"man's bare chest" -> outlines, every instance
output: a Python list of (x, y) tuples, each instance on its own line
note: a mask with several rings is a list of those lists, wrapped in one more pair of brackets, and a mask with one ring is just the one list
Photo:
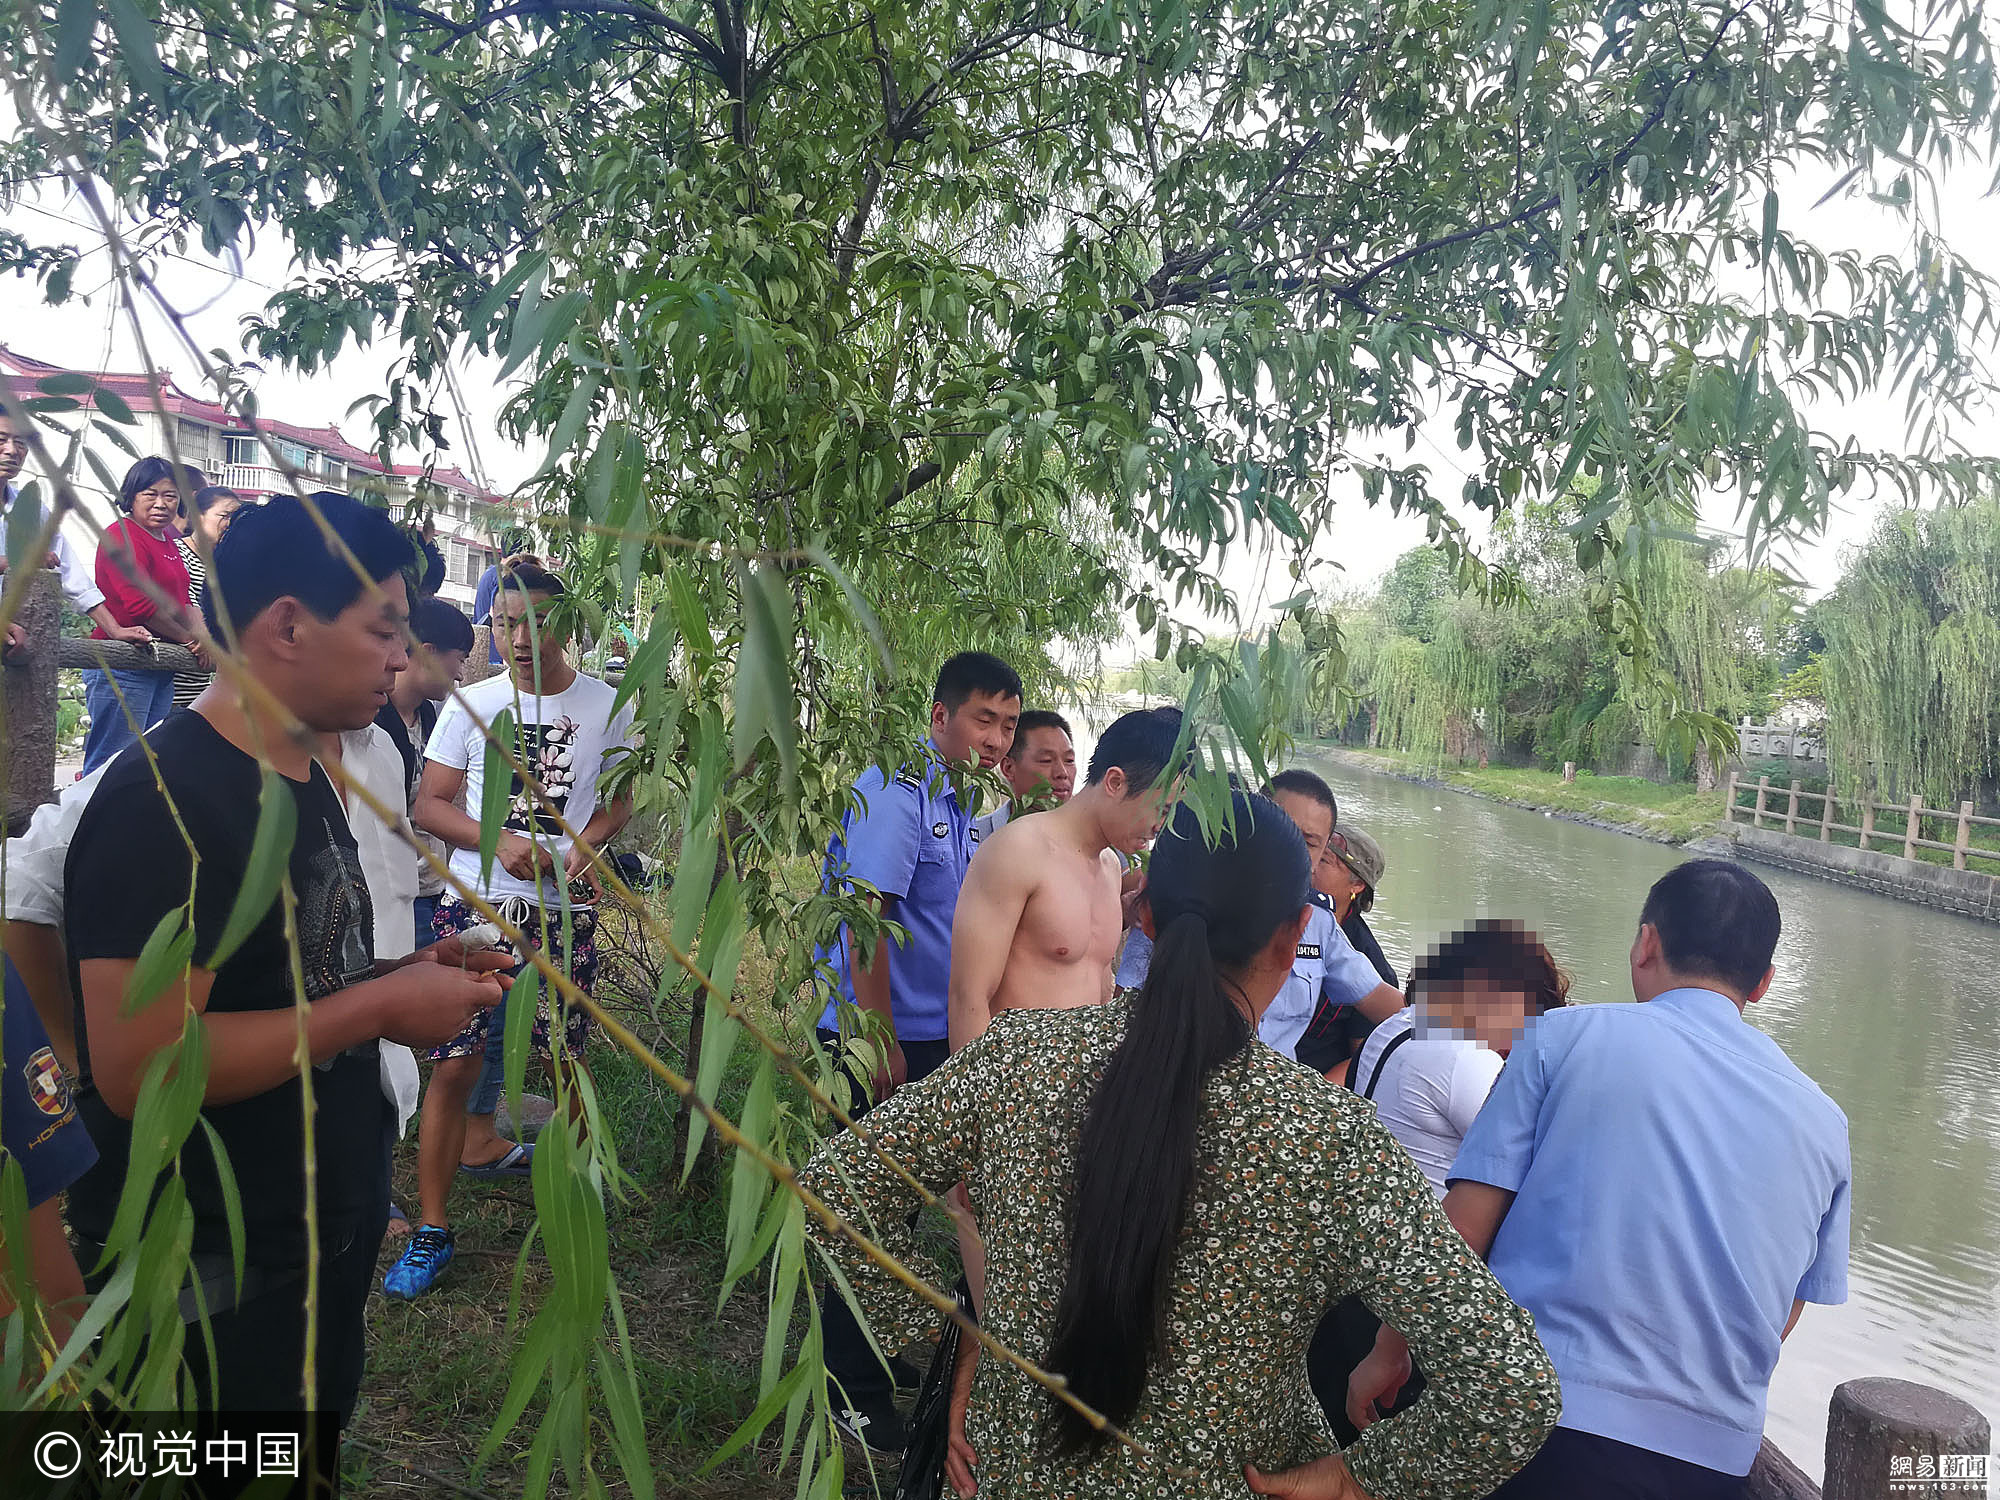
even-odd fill
[(1017, 948), (1024, 941), (1037, 956), (1058, 964), (1088, 961), (1108, 964), (1115, 954), (1122, 929), (1116, 879), (1109, 877), (1095, 860), (1087, 867), (1049, 869), (1026, 905), (1017, 934)]

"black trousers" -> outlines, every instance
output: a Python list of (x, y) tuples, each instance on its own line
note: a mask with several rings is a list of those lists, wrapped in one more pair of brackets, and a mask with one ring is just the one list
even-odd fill
[[(822, 1289), (821, 1306), (824, 1363), (831, 1378), (838, 1383), (850, 1401), (857, 1401), (865, 1394), (881, 1394), (893, 1391), (893, 1382), (887, 1368), (877, 1359), (865, 1334), (843, 1296), (830, 1284)], [(941, 1065), (950, 1052), (947, 1039), (931, 1041), (901, 1041), (909, 1082), (916, 1082)], [(858, 1079), (843, 1066), (842, 1071), (852, 1085), (850, 1117), (859, 1122), (872, 1107), (867, 1081)], [(822, 1029), (817, 1033), (822, 1043), (838, 1054), (839, 1034)]]
[[(1346, 1405), (1349, 1378), (1356, 1367), (1371, 1353), (1382, 1323), (1358, 1297), (1349, 1296), (1325, 1313), (1309, 1346), (1307, 1363), (1310, 1385), (1326, 1416), (1338, 1446), (1346, 1447), (1360, 1436), (1347, 1416)], [(1406, 1383), (1385, 1415), (1393, 1415), (1407, 1409), (1423, 1392), (1426, 1382), (1422, 1371), (1413, 1369), (1411, 1381)]]
[[(306, 1327), (306, 1280), (302, 1274), (210, 1318), (217, 1365), (212, 1373), (198, 1329), (190, 1327), (184, 1359), (194, 1383), (200, 1409), (223, 1411), (275, 1411), (304, 1409), (303, 1375)], [(337, 1412), (344, 1428), (353, 1415), (363, 1374), (366, 1340), (365, 1308), (386, 1223), (386, 1204), (381, 1214), (324, 1241), (320, 1266), (315, 1368), (317, 1408)]]
[(1557, 1427), (1534, 1459), (1492, 1495), (1491, 1500), (1630, 1500), (1744, 1500), (1745, 1479), (1590, 1433)]

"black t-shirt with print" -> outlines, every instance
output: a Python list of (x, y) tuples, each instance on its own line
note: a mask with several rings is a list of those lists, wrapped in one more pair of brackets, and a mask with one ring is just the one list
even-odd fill
[[(135, 959), (164, 914), (187, 902), (192, 871), (188, 839), (200, 853), (194, 888), (195, 964), (207, 968), (246, 873), (259, 812), (260, 775), (256, 761), (222, 737), (199, 712), (173, 716), (145, 736), (188, 836), (185, 840), (140, 748), (129, 748), (107, 771), (75, 831), (66, 866), (66, 935), (74, 983), (77, 963), (91, 959)], [(282, 781), (297, 805), (297, 831), (289, 863), (308, 1002), (373, 976), (372, 916), (365, 880), (338, 795), (317, 764), (307, 782)], [(386, 1202), (393, 1120), (380, 1085), (378, 1047), (371, 1041), (312, 1068), (321, 1245), (337, 1246)], [(241, 1196), (249, 1262), (268, 1267), (294, 1267), (305, 1260), (302, 1099), (299, 1079), (294, 1077), (262, 1095), (202, 1110), (227, 1150)], [(88, 1028), (78, 1000), (79, 1107), (101, 1158), (70, 1190), (70, 1221), (91, 1240), (106, 1238), (128, 1170), (132, 1124), (113, 1113), (91, 1082)], [(292, 1009), (293, 991), (282, 900), (275, 898), (260, 923), (215, 972), (208, 1013)], [(227, 1252), (227, 1218), (206, 1134), (198, 1125), (183, 1146), (182, 1165), (195, 1218), (194, 1249), (202, 1254)]]

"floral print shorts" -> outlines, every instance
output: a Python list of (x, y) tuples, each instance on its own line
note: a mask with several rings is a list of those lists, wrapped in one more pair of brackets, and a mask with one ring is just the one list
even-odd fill
[[(596, 943), (597, 916), (593, 908), (573, 906), (568, 914), (569, 944), (565, 954), (563, 912), (530, 907), (523, 913), (507, 912), (529, 941), (586, 994), (592, 993), (598, 966)], [(581, 1054), (592, 1026), (588, 1013), (563, 1001), (544, 980), (531, 1030), (531, 1053), (543, 1059), (551, 1058), (553, 1014), (559, 1009), (566, 1053)], [(505, 1004), (478, 1012), (459, 1034), (443, 1046), (430, 1049), (425, 1055), (432, 1062), (484, 1054), (489, 1031), (504, 1024)], [(439, 905), (432, 927), (438, 940), (452, 936), (485, 920), (473, 909), (449, 895)], [(526, 965), (518, 965), (509, 972), (518, 976)]]

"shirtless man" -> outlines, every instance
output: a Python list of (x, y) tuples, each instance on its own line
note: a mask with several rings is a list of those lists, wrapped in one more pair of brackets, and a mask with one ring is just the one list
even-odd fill
[[(983, 1035), (995, 1014), (1005, 1008), (1073, 1008), (1108, 1001), (1125, 921), (1121, 890), (1125, 856), (1136, 855), (1163, 827), (1179, 776), (1166, 774), (1182, 729), (1182, 711), (1168, 707), (1123, 714), (1097, 741), (1083, 789), (1057, 808), (1008, 821), (979, 846), (966, 875), (953, 918), (947, 1030), (953, 1053)], [(984, 1252), (973, 1206), (961, 1182), (947, 1198), (975, 1311), (984, 1303)], [(980, 1346), (970, 1338), (961, 1344), (951, 1400), (950, 1439), (954, 1454), (964, 1447), (964, 1416)]]
[(1182, 728), (1178, 708), (1129, 712), (1110, 725), (1096, 744), (1084, 788), (1058, 808), (1007, 822), (979, 847), (962, 888), (953, 921), (949, 991), (949, 1040), (954, 1052), (984, 1033), (993, 1015), (1004, 1008), (1068, 1008), (1109, 1000), (1115, 962), (1124, 925), (1120, 898), (1123, 858), (1140, 852), (1164, 824), (1174, 778), (1164, 777)]

